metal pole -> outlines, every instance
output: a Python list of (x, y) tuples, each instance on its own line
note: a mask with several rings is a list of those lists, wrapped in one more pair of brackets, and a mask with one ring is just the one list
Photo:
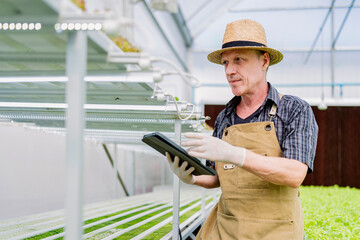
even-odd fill
[[(173, 220), (172, 235), (172, 239), (175, 240), (179, 239), (179, 216), (180, 196), (180, 181), (178, 177), (174, 174), (173, 175)], [(181, 139), (181, 120), (176, 118), (175, 123), (175, 142), (180, 145)]]
[[(334, 99), (334, 85), (335, 81), (334, 70), (334, 57), (335, 49), (334, 44), (332, 44), (331, 47), (331, 84), (332, 82), (331, 91), (331, 95)], [(333, 43), (334, 41), (334, 15), (333, 6), (332, 4), (331, 11), (331, 42)]]
[(318, 40), (322, 32), (325, 25), (330, 14), (331, 13), (333, 13), (334, 4), (336, 0), (333, 0), (330, 7), (328, 13), (327, 11), (327, 15), (326, 15), (315, 39), (312, 45), (310, 50), (307, 55), (305, 60), (304, 63), (305, 65), (308, 61), (310, 56), (313, 51)]
[(146, 165), (145, 154), (144, 152), (141, 153), (142, 167), (142, 193), (145, 193), (146, 191), (146, 174), (147, 170), (146, 166), (148, 165)]
[(206, 211), (205, 213), (206, 203), (206, 192), (204, 191), (207, 191), (203, 188), (201, 188), (201, 216), (204, 220), (205, 219)]
[[(305, 11), (318, 10), (322, 10), (329, 9), (329, 7), (324, 6), (320, 6), (298, 7), (294, 6), (296, 7), (278, 7), (258, 8), (234, 8), (229, 10), (230, 13), (245, 13), (262, 12), (287, 11), (285, 12), (294, 11)], [(339, 6), (334, 6), (334, 9), (346, 9), (349, 7), (346, 5), (337, 5)], [(359, 8), (359, 6), (357, 5), (352, 8)]]
[(135, 162), (136, 156), (134, 149), (132, 152), (132, 195), (135, 195), (136, 191), (136, 160)]
[(131, 196), (135, 194), (133, 194), (132, 181), (132, 156), (133, 156), (131, 151), (126, 151), (125, 158), (125, 182), (128, 189), (129, 195)]
[(220, 18), (220, 16), (228, 12), (234, 6), (239, 4), (239, 3), (244, 0), (234, 0), (230, 1), (221, 1), (217, 9), (215, 10), (217, 10), (213, 16), (203, 23), (198, 25), (201, 27), (199, 27), (193, 31), (192, 38), (194, 39), (196, 38), (212, 24)]
[(165, 185), (165, 181), (166, 167), (166, 162), (162, 158), (161, 161), (161, 180), (160, 178), (161, 185)]
[(334, 65), (335, 65), (334, 61), (335, 55), (334, 57), (335, 47), (336, 43), (339, 37), (346, 22), (351, 10), (353, 7), (355, 0), (353, 0), (350, 6), (349, 7), (347, 12), (338, 31), (336, 35), (336, 37), (334, 37), (334, 15), (332, 10), (332, 36), (331, 55), (331, 65), (332, 73), (331, 71), (332, 88), (332, 97), (334, 97), (335, 87), (335, 80)]
[(157, 27), (161, 34), (164, 39), (179, 62), (185, 71), (188, 72), (188, 68), (187, 65), (180, 56), (173, 45), (170, 41), (165, 33), (157, 20), (154, 15), (152, 11), (145, 0), (142, 0), (143, 3), (148, 13), (152, 19), (154, 23)]
[(349, 7), (347, 12), (345, 16), (339, 29), (337, 34), (336, 35), (335, 39), (333, 40), (332, 45), (335, 47), (337, 40), (339, 37), (346, 22), (351, 10), (353, 7), (355, 0), (353, 0), (350, 6)]
[[(129, 192), (128, 192), (124, 182), (121, 177), (118, 171), (117, 172), (117, 178), (119, 181), (121, 185), (122, 186), (126, 196), (129, 196)], [(114, 166), (114, 162), (109, 152), (109, 150), (108, 150), (106, 145), (104, 144), (102, 144), (102, 145), (107, 156), (112, 166)], [(125, 160), (126, 162), (126, 159)]]
[(134, 160), (135, 154), (133, 150), (129, 150), (131, 151), (127, 151), (126, 155), (125, 164), (125, 170), (126, 168), (125, 177), (126, 184), (128, 187), (130, 196), (135, 195), (135, 167)]
[(114, 143), (114, 167), (113, 165), (114, 173), (114, 178), (115, 192), (114, 196), (116, 200), (119, 196), (118, 191), (118, 182), (117, 178), (118, 168), (118, 158), (117, 149), (117, 145), (118, 144)]
[(186, 24), (187, 22), (185, 20), (180, 7), (179, 7), (177, 13), (173, 13), (171, 14), (177, 26), (184, 41), (186, 47), (189, 48), (192, 44), (193, 40), (189, 29), (188, 28)]
[(206, 1), (202, 4), (195, 10), (193, 12), (186, 20), (186, 22), (190, 22), (192, 19), (193, 18), (198, 14), (200, 14), (198, 13), (206, 8), (206, 4), (207, 5), (213, 0), (209, 0), (207, 1)]
[(83, 194), (83, 133), (85, 125), (84, 107), (86, 92), (84, 78), (86, 73), (87, 55), (87, 36), (85, 31), (69, 31), (68, 38), (66, 65), (66, 73), (68, 77), (67, 88), (67, 103), (68, 103), (66, 124), (67, 130), (66, 146), (67, 170), (66, 218), (65, 235), (65, 239), (75, 240), (82, 239), (83, 232), (82, 228)]
[[(201, 188), (201, 217), (205, 219), (205, 215), (206, 201), (206, 195), (205, 188)], [(206, 160), (204, 159), (201, 160), (201, 161), (204, 165), (206, 164)], [(202, 112), (204, 112), (203, 110)]]

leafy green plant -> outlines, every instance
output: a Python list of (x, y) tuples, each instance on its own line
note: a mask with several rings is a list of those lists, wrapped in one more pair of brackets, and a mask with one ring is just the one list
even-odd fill
[(300, 187), (302, 206), (303, 204), (304, 215), (305, 233), (306, 239), (349, 239), (351, 240), (360, 239), (360, 189), (345, 187), (340, 187), (336, 185), (331, 187), (307, 186)]

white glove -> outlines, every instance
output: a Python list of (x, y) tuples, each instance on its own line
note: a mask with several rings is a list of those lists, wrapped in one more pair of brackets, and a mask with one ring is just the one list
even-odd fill
[(187, 147), (191, 147), (187, 150), (190, 155), (195, 157), (209, 160), (230, 163), (234, 164), (237, 166), (242, 167), (245, 161), (246, 148), (232, 146), (232, 145), (218, 138), (204, 134), (192, 132), (184, 133), (184, 136), (192, 139), (182, 142), (182, 146)]
[(195, 176), (191, 174), (195, 169), (194, 167), (191, 167), (187, 170), (185, 170), (188, 165), (188, 162), (186, 161), (183, 162), (179, 168), (179, 162), (180, 160), (178, 156), (175, 156), (174, 161), (173, 160), (168, 152), (166, 152), (166, 156), (169, 163), (170, 167), (174, 173), (175, 174), (177, 175), (179, 179), (188, 184), (194, 184), (196, 180), (196, 178)]

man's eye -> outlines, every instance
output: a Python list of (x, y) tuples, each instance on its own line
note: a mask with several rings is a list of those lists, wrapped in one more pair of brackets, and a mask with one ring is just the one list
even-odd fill
[(235, 59), (237, 60), (235, 61), (241, 61), (243, 59), (239, 57)]
[(222, 64), (225, 65), (229, 62), (228, 61), (224, 61), (226, 60), (222, 61)]

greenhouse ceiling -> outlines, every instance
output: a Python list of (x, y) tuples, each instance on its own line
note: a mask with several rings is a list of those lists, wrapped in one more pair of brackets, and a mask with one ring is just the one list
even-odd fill
[[(360, 29), (358, 26), (360, 19), (360, 5), (359, 1), (351, 0), (305, 0), (301, 1), (295, 0), (284, 1), (276, 0), (237, 0), (233, 1), (209, 0), (194, 1), (188, 0), (182, 0), (178, 2), (185, 21), (185, 24), (189, 31), (193, 42), (193, 50), (203, 50), (207, 51), (218, 48), (222, 40), (225, 25), (230, 22), (238, 19), (249, 18), (260, 22), (264, 27), (267, 33), (269, 45), (277, 49), (286, 50), (291, 50), (310, 51), (315, 42), (315, 47), (320, 47), (320, 40), (316, 41), (318, 34), (322, 33), (324, 40), (322, 48), (330, 49), (332, 45), (339, 50), (360, 49)], [(333, 6), (333, 12), (330, 11)]]
[[(267, 33), (268, 45), (282, 51), (293, 51), (310, 52), (321, 49), (328, 51), (332, 49), (337, 50), (360, 50), (360, 29), (358, 25), (360, 14), (360, 2), (355, 0), (305, 0), (301, 1), (295, 0), (282, 1), (278, 0), (229, 0), (225, 1), (219, 0), (200, 0), (196, 1), (186, 0), (172, 0), (178, 7), (179, 12), (172, 14), (184, 39), (184, 44), (194, 51), (202, 51), (207, 52), (220, 48), (225, 25), (230, 22), (238, 19), (249, 18), (260, 22), (264, 27)], [(43, 22), (43, 28), (48, 31), (42, 30), (42, 34), (33, 34), (18, 32), (3, 34), (0, 39), (2, 46), (8, 44), (20, 54), (25, 52), (41, 59), (49, 57), (50, 61), (46, 66), (46, 70), (63, 71), (63, 66), (58, 62), (64, 62), (64, 52), (55, 52), (61, 49), (65, 50), (64, 36), (55, 33), (53, 27), (57, 20), (57, 16), (47, 4), (34, 4), (38, 2), (48, 2), (36, 0), (33, 5), (28, 5), (26, 0), (18, 0), (14, 1), (2, 0), (0, 4), (0, 22), (22, 22), (31, 20), (33, 22)], [(93, 59), (89, 55), (89, 70), (104, 72), (118, 70), (113, 66), (100, 65), (106, 55), (91, 42), (89, 46), (89, 53), (98, 53), (98, 58)], [(25, 58), (24, 62), (11, 65), (9, 69), (22, 69), (32, 68), (36, 63), (28, 63)], [(141, 1), (134, 1), (135, 6), (143, 2), (150, 8), (153, 2), (163, 2), (160, 0), (146, 0)], [(160, 12), (153, 8), (149, 10), (158, 15)], [(43, 53), (55, 53), (50, 57)], [(2, 54), (1, 59), (8, 58)], [(21, 38), (25, 39), (19, 43)], [(48, 44), (53, 42), (53, 46)]]
[(184, 21), (181, 29), (188, 33), (191, 44), (190, 50), (192, 54), (191, 65), (193, 74), (203, 81), (202, 88), (196, 90), (195, 103), (201, 102), (207, 104), (225, 104), (232, 96), (225, 79), (222, 67), (208, 62), (206, 58), (208, 53), (221, 48), (223, 35), (227, 24), (238, 19), (251, 19), (263, 24), (267, 37), (267, 45), (282, 52), (284, 56), (282, 63), (271, 66), (266, 79), (283, 93), (300, 96), (312, 105), (319, 105), (322, 101), (333, 107), (335, 103), (344, 106), (360, 106), (360, 101), (358, 93), (360, 84), (358, 63), (360, 59), (357, 54), (360, 50), (360, 29), (358, 25), (360, 21), (360, 0), (291, 0), (287, 1), (273, 0), (251, 0), (223, 1), (219, 0), (199, 1), (182, 0), (178, 2)]

